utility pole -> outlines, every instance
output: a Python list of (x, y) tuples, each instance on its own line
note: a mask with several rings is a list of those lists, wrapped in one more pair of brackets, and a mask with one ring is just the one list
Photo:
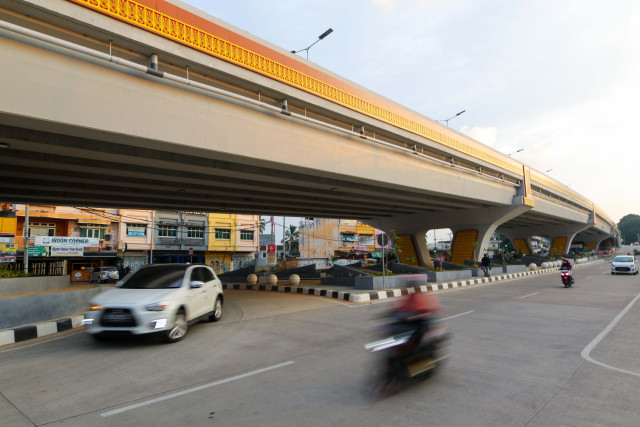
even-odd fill
[(24, 271), (27, 275), (29, 273), (28, 262), (29, 258), (28, 257), (28, 250), (29, 228), (29, 205), (25, 203), (25, 213), (23, 230), (24, 240), (24, 252), (23, 256), (24, 266)]

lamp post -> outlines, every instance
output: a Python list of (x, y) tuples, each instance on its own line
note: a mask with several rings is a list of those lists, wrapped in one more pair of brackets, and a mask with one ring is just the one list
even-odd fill
[(295, 54), (304, 51), (306, 51), (306, 58), (308, 61), (308, 53), (310, 48), (321, 40), (328, 36), (328, 35), (334, 31), (332, 30), (334, 29), (330, 28), (320, 35), (316, 41), (307, 47), (303, 49), (297, 50), (293, 50), (290, 52)]
[(512, 155), (525, 150), (523, 149), (525, 148), (522, 148), (510, 154), (508, 154), (509, 157), (513, 156)]
[(437, 120), (437, 122), (445, 122), (447, 127), (448, 127), (448, 121), (466, 112), (466, 110), (462, 110), (462, 111), (447, 119), (441, 120)]

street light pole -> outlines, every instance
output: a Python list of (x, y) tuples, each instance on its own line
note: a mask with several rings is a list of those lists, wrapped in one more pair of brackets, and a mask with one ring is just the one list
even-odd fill
[(290, 52), (295, 54), (304, 51), (306, 51), (306, 58), (308, 61), (308, 55), (309, 49), (321, 40), (328, 36), (329, 34), (333, 32), (333, 28), (330, 28), (327, 30), (319, 36), (317, 40), (309, 46), (303, 49), (297, 50), (293, 50)]
[(507, 155), (510, 157), (514, 154), (515, 154), (524, 150), (524, 148), (522, 148), (510, 154)]
[(441, 120), (437, 120), (437, 122), (445, 122), (447, 127), (448, 127), (448, 121), (466, 112), (466, 110), (464, 110), (447, 119)]

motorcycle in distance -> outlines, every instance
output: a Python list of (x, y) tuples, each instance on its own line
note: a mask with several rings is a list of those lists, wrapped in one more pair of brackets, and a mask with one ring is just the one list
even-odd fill
[(574, 283), (574, 279), (572, 274), (572, 270), (569, 268), (561, 268), (560, 272), (561, 274), (562, 282), (565, 287), (565, 288), (570, 287)]
[[(371, 370), (366, 392), (373, 398), (378, 399), (395, 392), (415, 381), (425, 378), (439, 369), (448, 357), (443, 350), (443, 346), (450, 337), (446, 325), (435, 318), (432, 313), (422, 327), (416, 329), (415, 324), (403, 320), (396, 313), (392, 313), (388, 316), (394, 320), (380, 330), (385, 338), (365, 345), (366, 350), (375, 354), (377, 358)], [(421, 334), (419, 338), (414, 334)]]

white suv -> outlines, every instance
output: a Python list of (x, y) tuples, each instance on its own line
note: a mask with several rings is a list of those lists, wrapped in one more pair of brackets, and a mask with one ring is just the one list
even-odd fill
[(168, 342), (174, 342), (183, 338), (187, 333), (189, 326), (205, 318), (215, 322), (221, 318), (224, 299), (221, 281), (217, 277), (212, 269), (203, 265), (177, 264), (156, 264), (145, 266), (122, 280), (113, 288), (99, 294), (91, 300), (91, 310), (85, 314), (84, 324), (88, 325), (87, 332), (99, 341), (110, 335), (133, 335), (159, 333), (163, 335)]

